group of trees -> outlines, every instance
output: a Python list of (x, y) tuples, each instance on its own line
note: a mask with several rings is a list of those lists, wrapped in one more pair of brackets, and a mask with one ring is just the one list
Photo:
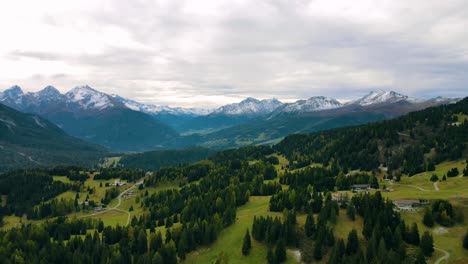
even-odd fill
[(452, 226), (456, 222), (463, 222), (463, 216), (461, 212), (457, 213), (449, 201), (437, 199), (439, 200), (433, 200), (430, 206), (426, 210), (423, 218), (423, 222), (426, 226), (431, 227), (436, 223), (440, 224), (440, 225), (448, 227)]
[[(7, 196), (4, 206), (0, 206), (0, 219), (4, 216), (13, 214), (19, 216), (25, 214), (38, 217), (37, 210), (35, 206), (56, 197), (59, 194), (69, 190), (78, 190), (80, 184), (76, 183), (64, 183), (60, 181), (54, 181), (53, 178), (48, 169), (37, 168), (37, 169), (18, 170), (5, 173), (0, 175), (0, 194)], [(55, 206), (51, 203), (47, 205), (50, 209)], [(47, 209), (45, 207), (44, 215), (50, 215), (46, 213)]]
[(290, 246), (297, 247), (297, 244), (296, 215), (295, 211), (291, 211), (285, 210), (283, 223), (278, 216), (273, 219), (271, 216), (266, 217), (262, 216), (254, 218), (252, 229), (252, 237), (258, 241), (267, 243), (269, 248), (267, 256), (266, 256), (268, 263), (283, 263), (286, 259), (286, 246)]

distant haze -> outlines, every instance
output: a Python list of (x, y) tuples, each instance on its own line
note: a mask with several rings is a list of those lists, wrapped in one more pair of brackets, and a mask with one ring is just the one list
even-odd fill
[(76, 86), (89, 85), (105, 93), (116, 94), (141, 102), (184, 107), (213, 107), (240, 101), (249, 96), (261, 99), (274, 97), (286, 102), (322, 95), (346, 101), (364, 96), (368, 91), (377, 89), (392, 90), (414, 97), (462, 97), (468, 95), (468, 10), (466, 0), (442, 1), (438, 0), (384, 1), (277, 0), (259, 1), (238, 0), (186, 1), (119, 0), (111, 1), (84, 0), (78, 1), (36, 1), (17, 0), (3, 2), (0, 11), (0, 30), (2, 37), (0, 44), (0, 92), (16, 83), (26, 91), (37, 91), (51, 84), (63, 93)]

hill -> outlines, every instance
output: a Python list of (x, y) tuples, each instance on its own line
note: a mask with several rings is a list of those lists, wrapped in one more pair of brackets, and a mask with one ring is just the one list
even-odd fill
[(68, 135), (58, 127), (50, 122), (36, 115), (22, 113), (1, 104), (0, 105), (0, 171), (4, 171), (15, 168), (38, 166), (45, 166), (53, 164), (68, 164), (91, 165), (96, 163), (101, 158), (107, 155), (109, 151), (102, 147), (75, 138)]
[(169, 150), (153, 151), (141, 153), (124, 155), (120, 160), (118, 164), (125, 168), (135, 168), (153, 171), (163, 167), (174, 166), (191, 163), (208, 158), (214, 151), (205, 148), (197, 147), (193, 147), (185, 149), (177, 150)]

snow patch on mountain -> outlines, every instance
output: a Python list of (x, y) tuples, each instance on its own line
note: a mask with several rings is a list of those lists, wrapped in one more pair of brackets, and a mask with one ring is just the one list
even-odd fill
[(338, 108), (344, 105), (333, 98), (321, 96), (315, 96), (317, 97), (312, 97), (306, 100), (299, 100), (293, 103), (290, 103), (279, 109), (279, 112), (288, 113), (300, 113), (317, 111)]
[(283, 103), (274, 98), (270, 99), (259, 100), (254, 98), (249, 97), (238, 103), (231, 104), (223, 106), (215, 110), (212, 114), (238, 115), (248, 115), (253, 116), (258, 115), (258, 116), (262, 115), (266, 115), (272, 112), (282, 105)]
[(424, 100), (413, 98), (411, 98), (405, 95), (403, 95), (393, 91), (387, 91), (380, 90), (376, 91), (373, 91), (361, 98), (350, 103), (354, 104), (358, 104), (362, 106), (367, 106), (376, 104), (389, 103), (394, 103), (402, 101), (406, 101), (412, 103), (419, 103), (424, 102)]
[(65, 95), (70, 102), (76, 103), (80, 105), (84, 109), (92, 109), (101, 110), (115, 106), (111, 100), (110, 96), (104, 93), (97, 91), (90, 87), (86, 85), (87, 86), (81, 86), (73, 88), (73, 89), (65, 94)]
[(113, 94), (112, 97), (113, 98), (124, 105), (128, 108), (137, 111), (143, 112), (152, 115), (164, 114), (181, 115), (188, 115), (199, 116), (206, 115), (212, 112), (212, 109), (191, 108), (171, 107), (166, 105), (156, 106), (158, 105), (140, 103), (120, 96)]

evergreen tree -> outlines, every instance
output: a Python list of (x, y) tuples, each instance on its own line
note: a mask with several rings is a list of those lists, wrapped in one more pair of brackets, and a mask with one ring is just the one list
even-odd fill
[(160, 252), (156, 252), (153, 256), (152, 260), (151, 261), (152, 264), (164, 264), (164, 262), (162, 256), (158, 253)]
[(420, 238), (417, 224), (415, 223), (414, 222), (410, 230), (408, 236), (408, 242), (411, 244), (415, 245), (419, 245), (420, 241)]
[(348, 236), (347, 246), (346, 249), (346, 253), (347, 255), (351, 255), (357, 252), (359, 246), (358, 235), (357, 237), (357, 232), (354, 228), (353, 230), (351, 230)]
[(420, 246), (421, 250), (425, 256), (431, 256), (434, 251), (433, 241), (433, 237), (426, 231), (423, 235), (420, 242)]
[(314, 251), (313, 253), (314, 259), (318, 261), (322, 259), (322, 244), (321, 246), (322, 242), (318, 240), (317, 240), (314, 246)]
[(308, 237), (312, 237), (315, 227), (315, 223), (314, 218), (311, 212), (307, 216), (305, 224), (305, 232)]
[(251, 248), (251, 239), (250, 234), (248, 229), (247, 228), (243, 241), (242, 250), (242, 254), (245, 256), (249, 255)]
[(278, 242), (278, 243), (275, 250), (275, 255), (276, 263), (281, 263), (285, 261), (286, 261), (286, 248), (285, 243), (283, 239), (280, 239)]
[(463, 242), (463, 247), (468, 250), (468, 231), (467, 231), (464, 237)]
[(423, 253), (421, 250), (419, 250), (417, 255), (416, 257), (416, 261), (413, 263), (418, 264), (425, 264), (427, 263)]
[(267, 263), (271, 264), (275, 264), (277, 263), (276, 260), (275, 256), (271, 247), (268, 248), (267, 257)]
[(354, 221), (355, 219), (356, 210), (353, 204), (349, 204), (351, 205), (348, 205), (347, 210), (347, 214), (350, 220)]
[(424, 216), (423, 220), (423, 224), (429, 227), (433, 227), (434, 226), (434, 222), (432, 212), (430, 210), (426, 210)]

